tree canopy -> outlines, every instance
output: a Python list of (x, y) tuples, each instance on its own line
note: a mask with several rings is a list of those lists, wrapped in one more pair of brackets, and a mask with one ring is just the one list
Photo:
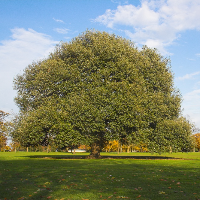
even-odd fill
[[(15, 100), (20, 109), (19, 119), (13, 136), (18, 138), (25, 145), (49, 144), (54, 141), (60, 148), (70, 146), (81, 144), (89, 144), (91, 147), (91, 156), (98, 157), (103, 146), (110, 140), (116, 139), (124, 143), (145, 142), (150, 150), (158, 152), (183, 149), (190, 144), (189, 137), (191, 133), (190, 123), (180, 117), (181, 101), (181, 94), (174, 88), (173, 77), (170, 66), (170, 60), (162, 57), (155, 49), (151, 49), (145, 46), (140, 50), (130, 41), (120, 37), (103, 32), (95, 31), (87, 31), (67, 43), (62, 43), (56, 47), (55, 51), (45, 60), (33, 63), (26, 68), (23, 74), (16, 77), (14, 84), (18, 94)], [(182, 128), (183, 120), (187, 129)]]

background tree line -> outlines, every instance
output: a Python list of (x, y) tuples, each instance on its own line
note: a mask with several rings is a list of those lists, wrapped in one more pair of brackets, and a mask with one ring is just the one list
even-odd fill
[(11, 147), (7, 146), (7, 138), (8, 134), (7, 130), (9, 122), (8, 121), (7, 122), (5, 118), (10, 114), (5, 112), (1, 110), (0, 111), (0, 151), (7, 151), (11, 149), (9, 148)]
[[(120, 144), (120, 142), (116, 140), (112, 140), (114, 141), (110, 141), (102, 148), (102, 152), (119, 152), (117, 153), (124, 152), (128, 152), (126, 153), (135, 152), (150, 152), (148, 148), (147, 149), (147, 144), (143, 143), (126, 145), (124, 144)], [(32, 146), (28, 148), (21, 145), (20, 143), (16, 142), (13, 141), (10, 145), (10, 148), (9, 148), (5, 146), (2, 149), (3, 152), (6, 149), (12, 151), (19, 151), (38, 152), (70, 152), (74, 153), (77, 151), (76, 150), (68, 148), (63, 148), (59, 149), (58, 146), (52, 145), (46, 146), (40, 145), (36, 146)], [(200, 151), (200, 133), (195, 134), (191, 135), (193, 143), (187, 152), (196, 152)], [(90, 146), (86, 145), (80, 145), (73, 148), (78, 149), (85, 150), (86, 152), (90, 152), (91, 148)]]

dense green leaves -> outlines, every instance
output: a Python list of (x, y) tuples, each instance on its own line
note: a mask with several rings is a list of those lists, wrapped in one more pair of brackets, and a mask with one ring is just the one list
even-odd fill
[[(41, 62), (34, 63), (26, 68), (23, 74), (18, 76), (15, 80), (15, 89), (19, 92), (16, 101), (21, 110), (21, 115), (17, 129), (19, 134), (14, 134), (23, 138), (24, 145), (44, 144), (53, 141), (62, 146), (69, 146), (73, 144), (84, 143), (95, 146), (101, 149), (105, 143), (109, 140), (117, 139), (121, 141), (131, 142), (140, 141), (148, 143), (150, 148), (156, 151), (161, 151), (171, 147), (173, 142), (171, 137), (165, 137), (165, 134), (173, 135), (172, 138), (178, 140), (174, 135), (181, 134), (183, 129), (177, 129), (177, 133), (173, 132), (175, 125), (171, 126), (172, 122), (178, 126), (181, 124), (177, 122), (180, 112), (180, 107), (181, 101), (180, 94), (174, 89), (173, 82), (173, 77), (170, 68), (169, 61), (161, 56), (154, 50), (145, 47), (141, 50), (138, 50), (133, 43), (125, 39), (104, 32), (92, 31), (88, 31), (75, 38), (69, 43), (61, 43), (49, 57), (49, 58)], [(186, 136), (190, 135), (190, 128), (188, 128)], [(165, 140), (158, 139), (158, 135)]]
[(1, 110), (0, 111), (0, 150), (4, 149), (6, 145), (7, 137), (6, 138), (7, 123), (5, 121), (5, 117), (9, 115), (9, 114)]
[(192, 149), (192, 145), (191, 130), (191, 125), (185, 118), (181, 117), (180, 118), (172, 120), (170, 120), (166, 119), (157, 124), (157, 126), (155, 130), (150, 136), (153, 141), (150, 145), (149, 143), (149, 149), (153, 151), (166, 152), (170, 152), (183, 151), (187, 152), (191, 150)]

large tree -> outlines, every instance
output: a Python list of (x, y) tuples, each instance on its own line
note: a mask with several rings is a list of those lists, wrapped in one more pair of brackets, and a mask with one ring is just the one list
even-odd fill
[[(72, 144), (85, 143), (91, 145), (91, 157), (99, 157), (102, 147), (110, 140), (116, 139), (126, 143), (145, 142), (152, 151), (169, 151), (172, 147), (177, 149), (181, 145), (173, 146), (174, 140), (179, 144), (178, 138), (174, 135), (182, 135), (182, 128), (175, 132), (171, 130), (181, 123), (177, 123), (180, 113), (181, 97), (178, 91), (176, 91), (173, 85), (173, 76), (170, 67), (170, 61), (162, 57), (155, 49), (151, 49), (145, 46), (142, 50), (138, 50), (132, 42), (123, 38), (103, 32), (95, 31), (87, 31), (67, 43), (61, 43), (51, 55), (46, 59), (42, 61), (33, 63), (27, 67), (22, 75), (18, 75), (14, 82), (18, 95), (15, 100), (20, 109), (20, 118), (15, 136), (22, 139), (25, 145), (34, 145), (38, 143), (45, 144), (50, 143), (53, 139), (60, 147), (68, 146)], [(190, 128), (185, 136), (186, 144), (190, 133)], [(172, 137), (165, 136), (164, 130), (169, 130), (168, 135), (172, 135)], [(159, 134), (166, 142), (156, 139)]]

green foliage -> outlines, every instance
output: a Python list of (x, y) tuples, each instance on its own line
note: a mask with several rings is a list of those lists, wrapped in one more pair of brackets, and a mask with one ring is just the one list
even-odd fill
[(164, 120), (157, 124), (155, 131), (150, 137), (152, 137), (154, 142), (153, 142), (149, 145), (149, 149), (152, 151), (159, 149), (158, 153), (159, 152), (175, 152), (179, 151), (188, 152), (192, 150), (193, 146), (193, 141), (191, 137), (191, 125), (185, 118), (181, 117), (180, 118), (173, 120)]
[[(37, 109), (27, 112), (19, 117), (17, 122), (15, 122), (15, 127), (12, 133), (13, 137), (19, 141), (23, 147), (43, 145), (46, 146), (51, 145), (55, 145), (59, 148), (75, 146), (79, 145), (81, 141), (82, 136), (77, 131), (73, 130), (72, 126), (66, 121), (65, 112), (60, 110), (58, 111), (56, 106), (51, 105), (42, 105)], [(75, 137), (78, 140), (74, 140)]]
[[(87, 31), (75, 38), (69, 43), (61, 43), (51, 55), (46, 60), (32, 64), (27, 67), (22, 75), (18, 75), (14, 82), (18, 95), (15, 100), (21, 111), (17, 127), (15, 131), (14, 137), (18, 138), (24, 145), (49, 144), (53, 140), (61, 147), (82, 144), (89, 144), (92, 150), (99, 156), (99, 152), (108, 141), (116, 139), (126, 143), (132, 143), (139, 142), (148, 143), (150, 148), (154, 151), (166, 151), (168, 147), (173, 145), (174, 141), (164, 136), (164, 125), (170, 127), (165, 130), (171, 131), (175, 126), (171, 128), (171, 122), (181, 125), (177, 122), (180, 112), (181, 98), (179, 92), (174, 89), (173, 84), (173, 76), (171, 72), (169, 60), (165, 59), (154, 50), (145, 46), (142, 50), (138, 50), (133, 43), (125, 39), (104, 32), (92, 31)], [(172, 131), (167, 133), (177, 140), (175, 144), (182, 146), (175, 135), (181, 135), (183, 129), (178, 128), (176, 133)], [(166, 140), (158, 143), (160, 140), (157, 135)], [(186, 136), (191, 133), (188, 128)], [(186, 143), (189, 138), (185, 137)]]
[(192, 135), (193, 140), (194, 138), (195, 147), (199, 152), (200, 150), (200, 133), (195, 133), (197, 134)]
[(6, 121), (5, 123), (5, 117), (9, 115), (9, 114), (1, 110), (0, 111), (0, 150), (4, 150), (4, 149), (6, 146), (7, 136), (6, 138), (7, 123)]

